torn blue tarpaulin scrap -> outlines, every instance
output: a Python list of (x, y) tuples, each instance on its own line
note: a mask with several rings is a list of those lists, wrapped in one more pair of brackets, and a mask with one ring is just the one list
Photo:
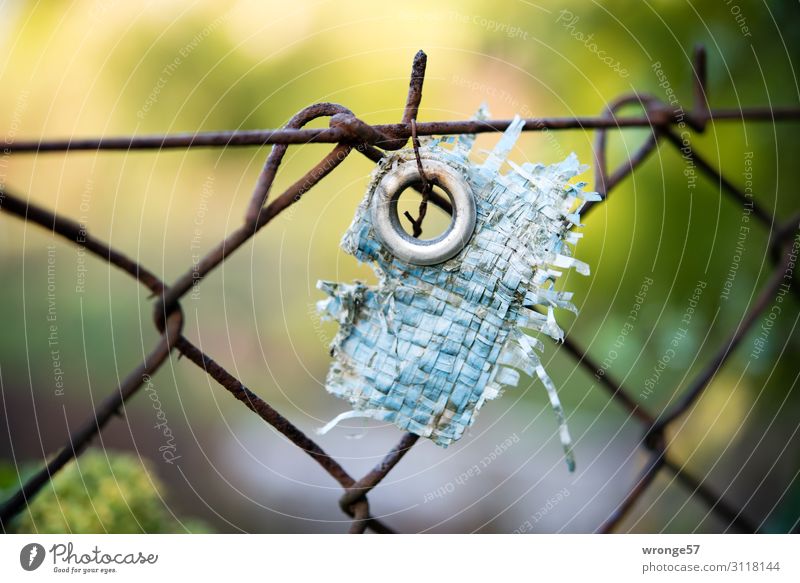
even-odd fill
[[(486, 400), (496, 398), (504, 386), (518, 386), (519, 370), (542, 381), (558, 419), (560, 436), (570, 470), (574, 467), (570, 438), (555, 386), (544, 369), (536, 352), (543, 346), (531, 333), (542, 332), (560, 341), (564, 334), (556, 323), (553, 308), (575, 310), (569, 293), (556, 291), (553, 284), (563, 268), (574, 267), (580, 274), (588, 274), (588, 266), (572, 257), (568, 243), (575, 244), (581, 235), (570, 230), (578, 221), (583, 202), (600, 199), (596, 193), (582, 191), (585, 184), (567, 182), (585, 169), (573, 154), (559, 164), (512, 164), (504, 175), (500, 170), (525, 124), (517, 117), (481, 164), (473, 160), (474, 135), (464, 135), (455, 140), (427, 139), (420, 150), (423, 168), (428, 161), (440, 161), (457, 170), (470, 186), (476, 205), (477, 217), (473, 235), (455, 256), (437, 265), (417, 265), (397, 259), (376, 236), (370, 211), (373, 196), (381, 180), (404, 163), (415, 160), (413, 149), (389, 153), (377, 165), (366, 195), (342, 241), (343, 250), (372, 266), (380, 281), (377, 286), (320, 281), (317, 287), (330, 297), (317, 303), (320, 312), (341, 325), (331, 345), (333, 360), (325, 385), (330, 393), (349, 400), (354, 409), (339, 416), (320, 431), (325, 432), (343, 419), (363, 416), (385, 421), (445, 446), (460, 438)], [(535, 306), (543, 307), (544, 315), (530, 309)]]

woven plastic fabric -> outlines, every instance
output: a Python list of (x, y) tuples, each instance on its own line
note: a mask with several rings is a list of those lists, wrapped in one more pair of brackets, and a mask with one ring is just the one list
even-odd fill
[[(600, 199), (596, 193), (582, 191), (585, 184), (568, 182), (584, 169), (573, 155), (555, 165), (509, 163), (508, 172), (500, 172), (524, 125), (518, 117), (480, 164), (473, 150), (474, 136), (461, 136), (454, 140), (425, 141), (420, 150), (423, 168), (426, 160), (440, 160), (459, 170), (470, 184), (477, 202), (477, 223), (473, 236), (463, 250), (442, 265), (415, 266), (393, 257), (375, 237), (368, 208), (379, 180), (400, 162), (414, 159), (413, 149), (387, 154), (375, 170), (366, 195), (342, 241), (342, 249), (372, 266), (380, 281), (377, 286), (320, 281), (317, 286), (329, 296), (317, 305), (322, 314), (339, 322), (340, 328), (331, 346), (333, 361), (325, 384), (330, 393), (348, 399), (354, 409), (334, 419), (323, 432), (347, 417), (367, 417), (383, 420), (445, 446), (460, 438), (486, 400), (497, 398), (503, 388), (517, 386), (521, 371), (542, 380), (557, 416), (568, 465), (573, 468), (570, 438), (555, 387), (536, 355), (542, 344), (534, 335), (540, 332), (560, 341), (564, 334), (555, 321), (553, 308), (574, 309), (570, 293), (556, 291), (553, 286), (562, 269), (572, 267), (582, 274), (589, 274), (588, 266), (572, 257), (568, 243), (575, 244), (581, 235), (571, 230), (585, 201)], [(533, 310), (533, 306), (542, 306), (544, 314)]]

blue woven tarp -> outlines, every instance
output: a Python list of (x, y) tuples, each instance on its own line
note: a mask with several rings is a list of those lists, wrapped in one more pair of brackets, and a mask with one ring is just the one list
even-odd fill
[[(328, 392), (349, 400), (353, 410), (337, 417), (326, 429), (345, 418), (362, 416), (383, 420), (445, 446), (460, 438), (486, 400), (496, 398), (504, 387), (517, 386), (521, 372), (539, 378), (546, 388), (559, 421), (559, 430), (569, 466), (573, 467), (570, 439), (556, 389), (536, 355), (541, 346), (535, 335), (540, 332), (558, 340), (564, 337), (554, 318), (554, 308), (575, 309), (570, 300), (572, 294), (554, 290), (554, 282), (564, 268), (571, 268), (588, 275), (588, 266), (572, 257), (569, 245), (576, 243), (580, 235), (571, 230), (585, 201), (600, 199), (596, 193), (582, 191), (585, 184), (569, 181), (584, 169), (573, 155), (554, 165), (508, 163), (509, 169), (503, 174), (504, 164), (524, 125), (518, 117), (482, 162), (472, 150), (475, 136), (461, 136), (454, 140), (429, 140), (420, 149), (422, 160), (440, 160), (459, 170), (472, 188), (477, 204), (477, 225), (470, 241), (454, 258), (435, 266), (416, 266), (395, 258), (374, 235), (369, 208), (377, 183), (400, 162), (414, 159), (413, 149), (387, 154), (376, 168), (366, 195), (341, 243), (345, 251), (373, 267), (380, 281), (377, 286), (320, 281), (318, 287), (330, 297), (317, 304), (322, 314), (337, 321), (340, 328), (331, 346), (334, 358), (326, 382)], [(539, 305), (544, 313), (532, 310)]]

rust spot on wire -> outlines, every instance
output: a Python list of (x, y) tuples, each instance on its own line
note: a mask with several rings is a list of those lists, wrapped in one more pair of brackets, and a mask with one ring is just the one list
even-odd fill
[[(399, 124), (369, 125), (358, 119), (349, 109), (334, 103), (318, 103), (302, 110), (278, 130), (231, 131), (136, 137), (17, 141), (4, 147), (6, 153), (94, 150), (120, 150), (274, 145), (256, 184), (243, 224), (169, 287), (158, 276), (124, 254), (82, 230), (76, 222), (28, 202), (4, 189), (0, 193), (0, 210), (47, 229), (122, 270), (145, 286), (156, 299), (153, 322), (162, 336), (150, 353), (70, 436), (57, 455), (0, 506), (0, 528), (6, 530), (9, 522), (65, 465), (75, 458), (139, 390), (145, 377), (159, 369), (174, 349), (203, 370), (230, 394), (313, 459), (345, 490), (339, 505), (353, 520), (349, 532), (393, 532), (388, 526), (371, 515), (367, 496), (405, 456), (419, 439), (407, 433), (376, 467), (358, 481), (351, 477), (337, 461), (275, 409), (181, 334), (183, 317), (179, 301), (198, 280), (212, 271), (274, 218), (296, 202), (355, 151), (376, 162), (384, 156), (382, 150), (402, 148), (411, 136), (416, 152), (419, 147), (418, 136), (505, 131), (511, 120), (417, 122), (427, 58), (421, 50), (414, 58), (404, 114)], [(600, 383), (616, 401), (641, 423), (645, 433), (640, 445), (649, 455), (640, 475), (597, 531), (608, 532), (617, 528), (663, 468), (667, 468), (685, 486), (723, 520), (741, 530), (754, 533), (759, 528), (732, 505), (690, 474), (684, 465), (669, 457), (664, 435), (670, 424), (690, 409), (778, 291), (791, 257), (791, 236), (797, 231), (800, 215), (774, 228), (776, 220), (762, 208), (754, 205), (753, 215), (774, 235), (770, 242), (776, 269), (741, 323), (704, 369), (693, 380), (676, 405), (658, 419), (642, 407), (621, 384), (604, 375)], [(599, 117), (547, 118), (525, 120), (525, 131), (596, 129), (595, 158), (596, 188), (604, 197), (639, 166), (664, 141), (680, 149), (688, 147), (670, 129), (677, 121), (669, 106), (652, 96), (629, 94), (612, 101)], [(698, 132), (710, 121), (774, 121), (800, 119), (800, 108), (751, 107), (732, 110), (710, 110), (706, 92), (706, 57), (701, 46), (695, 52), (693, 64), (694, 106), (687, 123)], [(268, 204), (269, 193), (289, 144), (332, 143), (337, 145), (316, 166)], [(609, 175), (607, 168), (607, 130), (646, 126), (652, 131), (640, 148)], [(738, 205), (747, 200), (744, 194), (691, 148), (694, 163)], [(419, 157), (422, 199), (418, 219), (411, 219), (418, 237), (428, 201), (450, 213), (450, 203), (434, 192), (425, 178)], [(597, 368), (594, 360), (569, 337), (563, 345), (592, 374)], [(319, 117), (331, 117), (329, 129), (306, 129), (302, 126)], [(617, 116), (619, 109), (631, 105), (643, 108), (643, 116)]]

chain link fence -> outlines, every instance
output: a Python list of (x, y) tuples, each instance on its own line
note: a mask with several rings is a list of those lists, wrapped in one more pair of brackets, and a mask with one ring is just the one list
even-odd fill
[[(402, 149), (413, 135), (447, 135), (504, 131), (510, 120), (416, 122), (427, 60), (420, 50), (414, 60), (403, 119), (397, 124), (367, 125), (341, 104), (319, 103), (301, 110), (281, 129), (114, 138), (31, 141), (17, 141), (5, 146), (5, 154), (87, 150), (124, 150), (273, 145), (254, 190), (244, 221), (238, 228), (171, 284), (109, 244), (87, 233), (81, 224), (32, 203), (7, 189), (0, 190), (0, 210), (19, 219), (42, 226), (128, 274), (154, 295), (153, 322), (162, 337), (146, 356), (70, 436), (61, 450), (0, 507), (0, 523), (6, 531), (8, 524), (56, 474), (83, 451), (174, 352), (186, 357), (250, 410), (281, 433), (303, 453), (314, 459), (342, 488), (341, 510), (352, 518), (350, 532), (393, 533), (391, 526), (371, 514), (368, 496), (418, 441), (418, 436), (407, 433), (371, 471), (356, 480), (337, 461), (262, 398), (183, 335), (181, 299), (247, 241), (319, 183), (354, 151), (376, 162), (384, 156), (382, 150)], [(619, 501), (596, 532), (613, 532), (661, 472), (669, 472), (726, 524), (743, 532), (757, 532), (760, 526), (686, 469), (683, 463), (672, 455), (665, 432), (690, 409), (769, 306), (783, 285), (798, 297), (794, 267), (798, 251), (800, 214), (780, 223), (695, 151), (687, 132), (676, 133), (676, 126), (701, 133), (708, 122), (762, 120), (773, 122), (800, 118), (800, 108), (753, 107), (732, 110), (710, 109), (706, 97), (706, 60), (703, 48), (696, 49), (693, 68), (694, 104), (688, 111), (649, 95), (629, 94), (611, 102), (599, 117), (525, 119), (525, 131), (596, 130), (594, 169), (596, 190), (605, 198), (662, 144), (675, 147), (715, 184), (731, 203), (752, 209), (752, 215), (773, 233), (770, 243), (774, 265), (771, 275), (743, 318), (671, 408), (654, 416), (629, 391), (606, 374), (596, 375), (602, 387), (641, 424), (641, 446), (648, 458), (634, 484), (619, 485)], [(335, 147), (306, 174), (270, 202), (270, 190), (289, 145), (332, 143)], [(612, 172), (607, 163), (607, 131), (631, 128), (647, 128), (650, 134), (640, 148)], [(602, 367), (569, 335), (561, 346), (594, 375)], [(329, 128), (309, 129), (303, 126), (320, 117), (330, 117)], [(620, 108), (635, 105), (643, 109), (640, 116), (618, 116)], [(583, 217), (599, 203), (587, 203)]]

